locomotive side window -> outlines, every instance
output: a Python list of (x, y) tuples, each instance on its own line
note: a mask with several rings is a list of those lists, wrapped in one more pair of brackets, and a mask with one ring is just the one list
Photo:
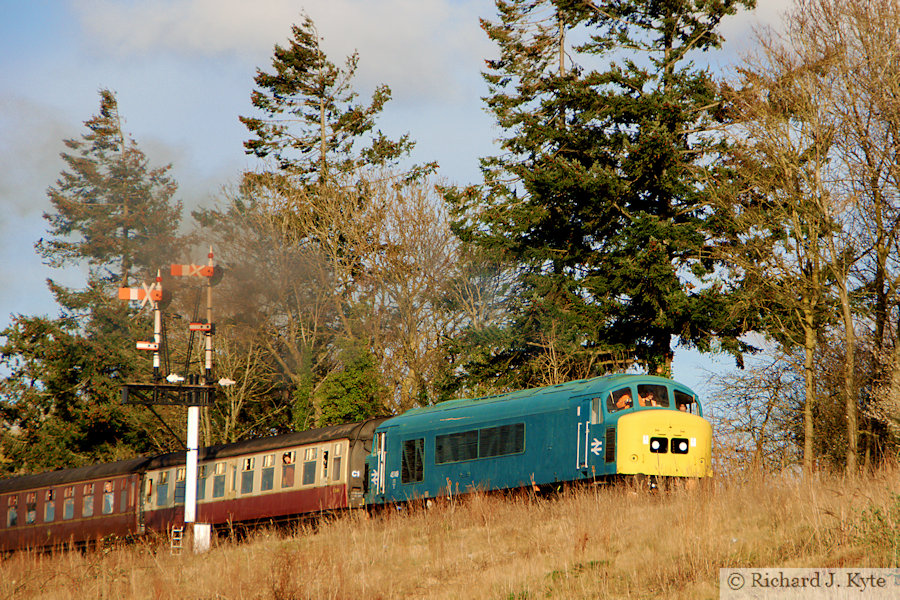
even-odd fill
[(306, 448), (304, 452), (304, 460), (302, 478), (302, 485), (310, 485), (315, 483), (317, 448)]
[(674, 391), (675, 403), (678, 410), (685, 412), (694, 413), (696, 405), (693, 396), (676, 389)]
[(281, 488), (293, 487), (294, 483), (295, 462), (296, 456), (295, 451), (289, 451), (282, 454), (282, 467)]
[(424, 438), (404, 441), (401, 465), (401, 482), (405, 484), (424, 481)]
[(524, 423), (486, 428), (479, 430), (479, 458), (492, 457), (520, 453), (524, 451)]
[(74, 486), (70, 486), (64, 489), (63, 518), (65, 520), (73, 519), (74, 515)]
[(227, 466), (225, 462), (220, 462), (215, 464), (213, 480), (213, 498), (223, 497), (225, 492), (225, 483)]
[(114, 491), (114, 481), (104, 481), (103, 491), (102, 512), (104, 514), (109, 514), (113, 513), (115, 496)]
[(94, 483), (89, 484), (85, 484), (83, 489), (82, 506), (82, 517), (86, 518), (94, 516)]
[(243, 464), (241, 478), (241, 494), (249, 494), (253, 492), (254, 482), (255, 457), (251, 457), (243, 459)]
[(621, 410), (626, 410), (632, 408), (634, 404), (630, 387), (626, 387), (611, 392), (607, 397), (607, 412), (612, 414)]
[(603, 414), (601, 408), (601, 397), (594, 397), (591, 401), (591, 424), (601, 424), (603, 421)]
[(436, 436), (435, 441), (435, 460), (436, 464), (441, 464), (476, 459), (478, 456), (478, 430), (471, 430), (463, 432)]
[(44, 517), (44, 522), (48, 523), (54, 521), (55, 517), (55, 503), (54, 490), (50, 489), (45, 492)]
[(275, 462), (275, 454), (270, 454), (263, 456), (263, 462), (261, 476), (261, 482), (260, 487), (261, 491), (265, 491), (272, 490), (274, 486)]
[(164, 471), (159, 473), (156, 489), (157, 498), (156, 503), (157, 506), (163, 506), (167, 505), (169, 484), (169, 471)]
[(638, 386), (638, 404), (642, 407), (669, 407), (669, 402), (668, 389), (665, 385), (651, 384), (642, 384)]

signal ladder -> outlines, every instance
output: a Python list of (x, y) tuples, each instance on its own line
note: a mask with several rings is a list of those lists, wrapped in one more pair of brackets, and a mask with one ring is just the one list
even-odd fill
[(172, 554), (181, 554), (183, 548), (184, 530), (184, 526), (172, 526), (170, 540), (170, 548)]

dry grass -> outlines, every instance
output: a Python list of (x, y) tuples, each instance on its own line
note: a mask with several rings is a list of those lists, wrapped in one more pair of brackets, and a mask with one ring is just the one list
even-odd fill
[(893, 468), (869, 477), (854, 479), (827, 477), (797, 481), (769, 477), (650, 494), (626, 487), (573, 489), (548, 497), (474, 495), (427, 509), (416, 507), (371, 518), (359, 511), (292, 534), (261, 530), (242, 543), (220, 540), (210, 552), (199, 556), (173, 556), (164, 541), (149, 541), (102, 550), (41, 555), (22, 552), (3, 558), (0, 567), (0, 598), (166, 598), (231, 599), (458, 598), (462, 599), (609, 598), (716, 598), (719, 567), (776, 566), (792, 567), (897, 566), (900, 541), (900, 472)]

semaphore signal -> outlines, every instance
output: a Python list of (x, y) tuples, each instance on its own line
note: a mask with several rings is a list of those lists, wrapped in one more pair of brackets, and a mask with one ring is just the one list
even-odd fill
[[(221, 278), (222, 270), (215, 267), (213, 251), (210, 247), (207, 265), (181, 264), (170, 265), (171, 276), (202, 277), (206, 279), (207, 297), (206, 322), (190, 322), (189, 331), (202, 333), (205, 338), (205, 361), (203, 375), (187, 375), (188, 382), (184, 383), (185, 377), (176, 373), (161, 373), (160, 362), (160, 349), (165, 347), (162, 328), (161, 305), (168, 300), (162, 286), (162, 279), (159, 271), (153, 284), (143, 284), (141, 288), (119, 288), (119, 298), (128, 301), (141, 301), (141, 308), (149, 303), (154, 311), (154, 342), (141, 341), (137, 342), (137, 349), (153, 351), (153, 384), (133, 383), (125, 384), (122, 388), (122, 402), (150, 405), (166, 404), (173, 405), (183, 405), (188, 407), (186, 473), (184, 523), (191, 526), (194, 532), (195, 548), (203, 546), (203, 541), (198, 545), (198, 535), (205, 540), (208, 548), (209, 524), (196, 524), (196, 488), (199, 439), (199, 407), (212, 405), (216, 389), (213, 374), (212, 352), (215, 329), (212, 320), (212, 287)], [(219, 385), (234, 385), (234, 381), (222, 378)], [(165, 366), (168, 371), (168, 360), (166, 356)]]

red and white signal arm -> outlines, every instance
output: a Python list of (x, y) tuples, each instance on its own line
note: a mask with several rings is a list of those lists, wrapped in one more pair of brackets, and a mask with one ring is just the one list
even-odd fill
[(171, 276), (188, 276), (209, 277), (213, 277), (215, 269), (214, 266), (205, 265), (183, 264), (172, 264), (170, 270)]
[(136, 344), (136, 348), (140, 350), (159, 351), (159, 344), (155, 342), (138, 341)]
[[(118, 295), (119, 299), (129, 301), (144, 301), (148, 296), (146, 289), (137, 288), (118, 288)], [(162, 290), (150, 287), (149, 299), (155, 302), (160, 302), (163, 298), (163, 294)]]
[(206, 332), (211, 332), (213, 329), (213, 325), (209, 323), (189, 323), (189, 331)]

